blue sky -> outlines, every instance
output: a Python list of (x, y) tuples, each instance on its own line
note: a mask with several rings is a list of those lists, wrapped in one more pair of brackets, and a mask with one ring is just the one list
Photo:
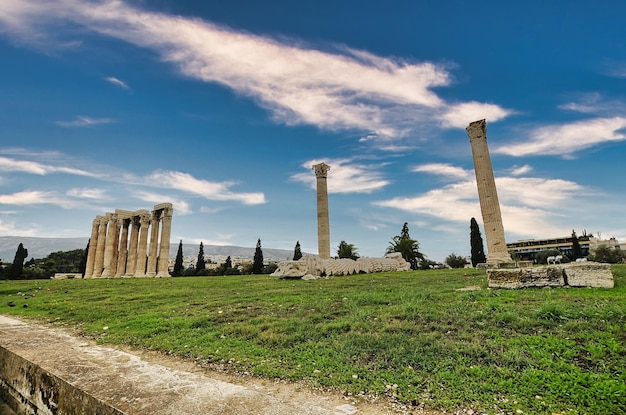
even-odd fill
[(145, 0), (141, 1), (3, 0), (0, 6), (0, 234), (51, 237), (89, 236), (94, 216), (116, 209), (147, 209), (166, 200), (174, 203), (172, 242), (254, 246), (259, 237), (264, 247), (292, 249), (298, 239), (306, 252), (317, 253), (315, 178), (311, 165), (324, 160), (331, 168), (328, 178), (332, 253), (342, 239), (355, 245), (363, 256), (381, 256), (405, 221), (427, 257), (441, 261), (450, 253), (468, 255), (470, 217), (482, 224), (468, 138), (464, 128), (472, 121), (485, 118), (507, 240), (570, 235), (572, 229), (626, 240), (624, 161), (626, 150), (626, 3), (619, 1), (518, 2), (486, 1), (333, 1), (297, 2)]

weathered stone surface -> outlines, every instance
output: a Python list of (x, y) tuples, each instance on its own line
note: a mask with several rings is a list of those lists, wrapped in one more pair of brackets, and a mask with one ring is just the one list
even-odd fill
[(609, 264), (588, 262), (586, 263), (575, 263), (552, 265), (529, 268), (507, 269), (488, 269), (487, 271), (489, 288), (496, 288), (515, 289), (535, 287), (562, 287), (566, 286), (579, 287), (613, 288), (614, 284), (613, 276)]
[(614, 288), (614, 279), (610, 268), (610, 264), (587, 262), (581, 262), (579, 263), (572, 263), (564, 266), (564, 271), (566, 275), (568, 285), (574, 287), (586, 287), (609, 288)]
[(277, 397), (258, 388), (250, 388), (210, 378), (201, 374), (149, 362), (135, 355), (107, 347), (97, 346), (62, 332), (31, 323), (25, 323), (0, 315), (0, 391), (8, 390), (11, 396), (1, 396), (0, 400), (6, 400), (18, 413), (49, 415), (236, 415), (244, 414), (273, 415), (336, 415), (337, 411), (329, 401), (312, 403), (296, 402)]
[(564, 286), (564, 279), (561, 267), (553, 266), (547, 267), (524, 268), (510, 269), (487, 269), (488, 281), (489, 288), (499, 288), (514, 289), (534, 287), (559, 287)]
[(395, 271), (404, 271), (410, 269), (410, 264), (403, 259), (400, 253), (392, 253), (383, 258), (358, 258), (356, 261), (351, 259), (325, 259), (315, 256), (308, 256), (296, 261), (286, 261), (280, 262), (276, 271), (271, 276), (283, 278), (302, 278), (307, 276), (307, 279), (312, 279), (311, 276), (341, 276), (362, 273), (388, 272)]
[(311, 166), (316, 175), (317, 201), (318, 235), (318, 255), (324, 259), (330, 259), (330, 236), (329, 213), (328, 201), (327, 180), (327, 174), (331, 167), (324, 163), (321, 163)]
[(487, 143), (486, 128), (486, 120), (484, 119), (470, 123), (466, 129), (471, 146), (480, 205), (487, 243), (487, 263), (510, 262), (511, 258), (507, 250), (501, 213), (491, 161)]
[[(97, 216), (93, 222), (84, 278), (91, 278), (132, 276), (139, 277), (150, 276), (169, 277), (168, 266), (173, 207), (172, 203), (162, 203), (155, 205), (151, 215), (147, 210), (130, 211), (118, 209), (113, 213), (109, 212), (104, 216)], [(149, 250), (148, 249), (148, 227), (151, 227)], [(159, 227), (161, 236), (159, 244)]]

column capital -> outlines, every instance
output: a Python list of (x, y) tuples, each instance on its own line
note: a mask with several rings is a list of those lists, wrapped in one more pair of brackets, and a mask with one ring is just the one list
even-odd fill
[(312, 166), (312, 168), (318, 178), (323, 178), (327, 177), (327, 173), (330, 169), (330, 166), (322, 162), (322, 163), (317, 164)]
[(486, 119), (476, 121), (472, 122), (466, 128), (470, 142), (471, 141), (477, 138), (484, 137), (486, 140)]

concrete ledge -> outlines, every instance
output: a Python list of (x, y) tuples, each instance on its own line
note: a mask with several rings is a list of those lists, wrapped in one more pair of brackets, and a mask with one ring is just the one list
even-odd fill
[(297, 402), (286, 402), (270, 395), (194, 373), (178, 370), (147, 362), (137, 356), (111, 348), (97, 346), (63, 332), (34, 324), (27, 324), (21, 321), (0, 315), (0, 388), (9, 399), (5, 399), (18, 411), (29, 414), (72, 415), (145, 415), (210, 415), (214, 414), (305, 415), (326, 415), (337, 414), (334, 410), (314, 405), (303, 405)]
[(574, 263), (542, 266), (529, 268), (505, 269), (488, 269), (487, 272), (489, 288), (493, 288), (516, 289), (534, 287), (565, 287), (565, 286), (576, 287), (613, 288), (614, 284), (613, 276), (609, 264), (588, 262), (584, 263)]

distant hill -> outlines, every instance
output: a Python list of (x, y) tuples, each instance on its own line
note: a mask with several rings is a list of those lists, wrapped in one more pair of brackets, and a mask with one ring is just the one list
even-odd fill
[[(78, 249), (84, 249), (88, 241), (88, 237), (62, 238), (45, 238), (13, 236), (0, 236), (0, 258), (4, 262), (12, 262), (14, 258), (19, 243), (23, 243), (24, 247), (28, 250), (28, 259), (33, 258), (42, 258), (48, 256), (51, 252), (67, 251)], [(210, 256), (219, 255), (246, 258), (254, 258), (255, 247), (250, 248), (235, 246), (204, 245), (204, 252), (205, 256)], [(293, 250), (275, 249), (262, 247), (264, 259), (280, 260), (291, 259), (293, 256)], [(183, 252), (184, 256), (197, 256), (199, 248), (199, 244), (185, 244), (183, 241)], [(170, 257), (175, 258), (178, 248), (178, 243), (170, 245)]]

